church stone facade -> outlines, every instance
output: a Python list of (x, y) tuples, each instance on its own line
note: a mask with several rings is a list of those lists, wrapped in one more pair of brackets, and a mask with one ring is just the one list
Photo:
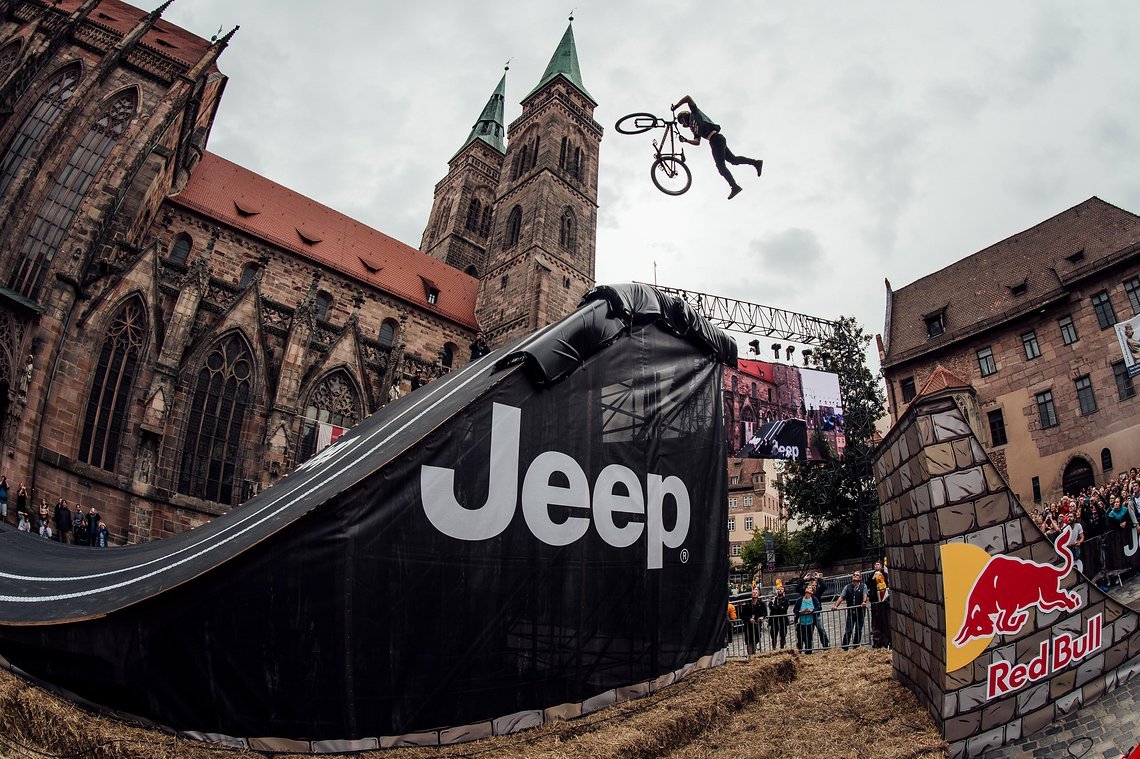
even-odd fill
[(537, 88), (523, 100), (523, 116), (503, 129), (504, 78), (438, 187), (420, 251), (205, 150), (227, 79), (216, 66), (233, 33), (208, 41), (161, 19), (165, 4), (149, 14), (117, 0), (0, 0), (0, 467), (14, 490), (21, 481), (53, 507), (59, 497), (100, 510), (116, 542), (141, 542), (177, 533), (224, 513), (284, 476), (339, 430), (350, 427), (422, 378), (429, 379), (466, 363), (471, 340), (482, 327), (496, 346), (567, 314), (593, 282), (599, 126), (591, 118), (594, 103), (582, 85), (572, 33), (568, 28)]

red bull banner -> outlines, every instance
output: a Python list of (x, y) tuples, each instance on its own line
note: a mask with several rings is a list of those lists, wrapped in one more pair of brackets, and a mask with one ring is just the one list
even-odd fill
[[(1071, 533), (1066, 529), (1053, 544), (1061, 564), (1045, 563), (1004, 555), (992, 556), (979, 546), (963, 543), (946, 544), (941, 547), (947, 630), (946, 645), (947, 672), (952, 672), (968, 665), (978, 658), (997, 635), (1009, 636), (1018, 635), (1030, 620), (1030, 611), (1040, 614), (1058, 611), (1073, 612), (1082, 606), (1082, 597), (1063, 588), (1063, 582), (1074, 570), (1074, 558), (1070, 547)], [(1017, 664), (1001, 660), (992, 662), (987, 671), (987, 700), (1008, 694), (1043, 679), (1097, 651), (1102, 645), (1103, 618), (1098, 614), (1088, 620), (1081, 634), (1062, 632), (1042, 642), (1037, 656), (1027, 663)]]

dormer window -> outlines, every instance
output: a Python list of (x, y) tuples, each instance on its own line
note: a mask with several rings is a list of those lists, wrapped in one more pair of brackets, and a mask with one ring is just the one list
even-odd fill
[(1065, 257), (1068, 262), (1072, 264), (1080, 263), (1079, 262), (1085, 259), (1085, 251), (1083, 248), (1070, 255)]
[(301, 240), (307, 245), (312, 246), (322, 241), (320, 237), (310, 231), (297, 227), (296, 231)]
[(1007, 285), (1007, 287), (1010, 291), (1011, 295), (1016, 296), (1024, 296), (1027, 292), (1027, 278), (1019, 283), (1012, 285)]
[(945, 333), (944, 310), (941, 309), (933, 314), (923, 316), (926, 327), (928, 338), (933, 338), (941, 335)]
[(434, 305), (438, 304), (440, 289), (438, 285), (425, 277), (420, 277), (424, 287), (426, 300), (429, 305)]

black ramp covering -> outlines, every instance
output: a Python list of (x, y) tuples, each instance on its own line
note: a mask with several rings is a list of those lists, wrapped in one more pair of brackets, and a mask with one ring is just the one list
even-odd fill
[[(720, 361), (735, 362), (733, 344), (690, 312), (678, 323), (669, 314), (685, 311), (643, 285), (599, 289), (569, 318), (385, 407), (277, 485), (211, 524), (168, 540), (110, 550), (58, 546), (9, 529), (0, 535), (0, 654), (20, 671), (110, 709), (195, 733), (321, 741), (391, 736), (473, 723), (585, 699), (678, 670), (720, 650), (726, 597), (726, 486)], [(648, 313), (625, 308), (633, 301), (652, 305)]]

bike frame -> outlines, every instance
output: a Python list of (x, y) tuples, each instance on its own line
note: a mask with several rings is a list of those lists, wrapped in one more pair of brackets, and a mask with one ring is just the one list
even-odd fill
[[(652, 141), (656, 152), (655, 159), (668, 158), (676, 158), (683, 162), (685, 161), (684, 150), (677, 151), (677, 143), (679, 136), (679, 128), (677, 120), (661, 120), (661, 124), (664, 128), (664, 134), (662, 135), (660, 145), (656, 139)], [(669, 151), (664, 151), (667, 144)]]

